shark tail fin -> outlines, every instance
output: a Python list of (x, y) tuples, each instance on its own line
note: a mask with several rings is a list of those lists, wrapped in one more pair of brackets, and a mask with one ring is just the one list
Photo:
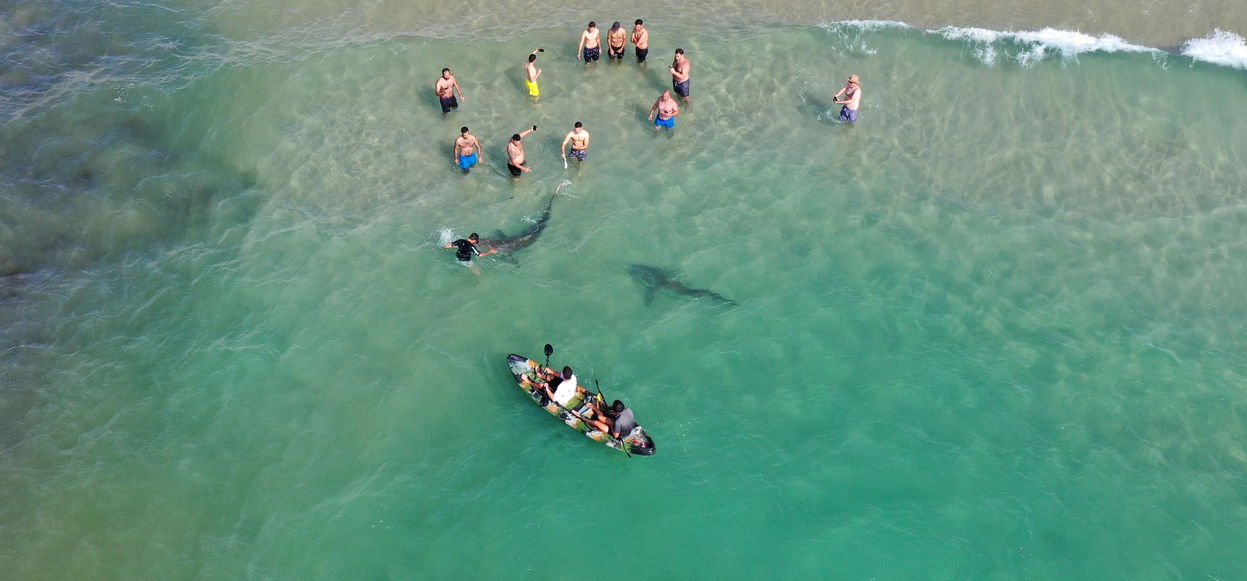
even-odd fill
[(566, 185), (570, 185), (571, 181), (565, 180), (560, 183), (556, 190), (552, 195), (543, 213), (542, 219), (548, 219), (551, 212), (554, 201), (562, 191)]

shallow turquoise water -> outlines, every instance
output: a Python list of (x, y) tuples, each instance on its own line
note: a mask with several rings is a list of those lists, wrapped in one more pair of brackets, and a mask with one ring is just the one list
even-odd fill
[[(1, 566), (24, 579), (141, 578), (578, 578), (598, 559), (609, 578), (1233, 578), (1247, 566), (1237, 541), (1246, 535), (1242, 322), (1245, 111), (1242, 73), (1172, 55), (1099, 52), (1066, 57), (1019, 42), (976, 43), (913, 30), (836, 26), (740, 28), (735, 45), (693, 32), (677, 35), (694, 62), (694, 99), (673, 136), (656, 135), (643, 116), (661, 89), (670, 40), (654, 44), (650, 67), (577, 64), (560, 30), (501, 40), (405, 37), (188, 59), (13, 113), (5, 132), (5, 257), (17, 274), (4, 278), (5, 386), (0, 395)], [(656, 457), (627, 459), (562, 428), (513, 389), (502, 357), (512, 351), (535, 355), (549, 341), (582, 378), (631, 403), (660, 446)], [(548, 230), (512, 264), (487, 258), (478, 278), (437, 247), (455, 234), (521, 231), (563, 183)], [(736, 309), (664, 294), (647, 306), (625, 267), (633, 262), (679, 269), (681, 281), (733, 298)], [(863, 76), (865, 107), (858, 127), (835, 124), (830, 96), (850, 72)], [(440, 66), (454, 67), (469, 96), (462, 110), (443, 120), (428, 92)], [(482, 137), (489, 160), (467, 177), (451, 170), (450, 143), (462, 124)], [(574, 120), (585, 121), (595, 143), (584, 167), (562, 170), (556, 147)], [(505, 136), (537, 123), (527, 148), (535, 173), (513, 183), (502, 164)], [(523, 97), (518, 68), (535, 42), (547, 46), (540, 104)]]

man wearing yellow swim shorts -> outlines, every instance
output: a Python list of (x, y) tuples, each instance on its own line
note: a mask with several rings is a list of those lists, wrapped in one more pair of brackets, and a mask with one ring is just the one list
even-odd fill
[(525, 84), (531, 97), (536, 97), (540, 96), (537, 80), (541, 76), (542, 71), (536, 67), (535, 63), (538, 53), (545, 51), (541, 48), (536, 48), (529, 56), (525, 65), (526, 77)]

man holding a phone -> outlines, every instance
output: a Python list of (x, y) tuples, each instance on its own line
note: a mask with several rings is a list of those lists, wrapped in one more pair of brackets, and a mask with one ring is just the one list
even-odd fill
[(840, 121), (851, 124), (856, 123), (858, 116), (858, 110), (860, 106), (861, 92), (858, 75), (854, 74), (848, 77), (846, 86), (836, 93), (833, 97), (833, 103), (842, 105), (839, 117)]
[(525, 172), (532, 172), (531, 168), (527, 167), (525, 153), (522, 138), (537, 130), (537, 126), (533, 124), (532, 128), (513, 135), (507, 145), (508, 162), (507, 165), (509, 171), (515, 177), (519, 177)]
[(537, 54), (545, 50), (541, 48), (537, 48), (528, 56), (527, 61), (524, 67), (526, 72), (526, 79), (525, 84), (531, 97), (535, 98), (540, 96), (537, 80), (543, 72), (535, 66)]
[(673, 64), (668, 69), (672, 76), (672, 87), (675, 93), (681, 96), (686, 104), (691, 101), (690, 91), (690, 83), (691, 63), (685, 56), (683, 48), (676, 48)]

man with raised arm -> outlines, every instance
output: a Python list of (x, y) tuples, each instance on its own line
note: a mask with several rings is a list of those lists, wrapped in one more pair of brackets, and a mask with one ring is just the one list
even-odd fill
[(537, 130), (537, 126), (533, 124), (532, 128), (513, 135), (507, 146), (508, 160), (507, 166), (512, 176), (519, 177), (522, 173), (533, 171), (527, 166), (522, 138)]
[(535, 63), (538, 53), (545, 52), (541, 47), (533, 50), (527, 58), (527, 61), (524, 67), (526, 74), (525, 84), (530, 96), (535, 98), (540, 96), (540, 93), (537, 82), (543, 72), (536, 67)]

